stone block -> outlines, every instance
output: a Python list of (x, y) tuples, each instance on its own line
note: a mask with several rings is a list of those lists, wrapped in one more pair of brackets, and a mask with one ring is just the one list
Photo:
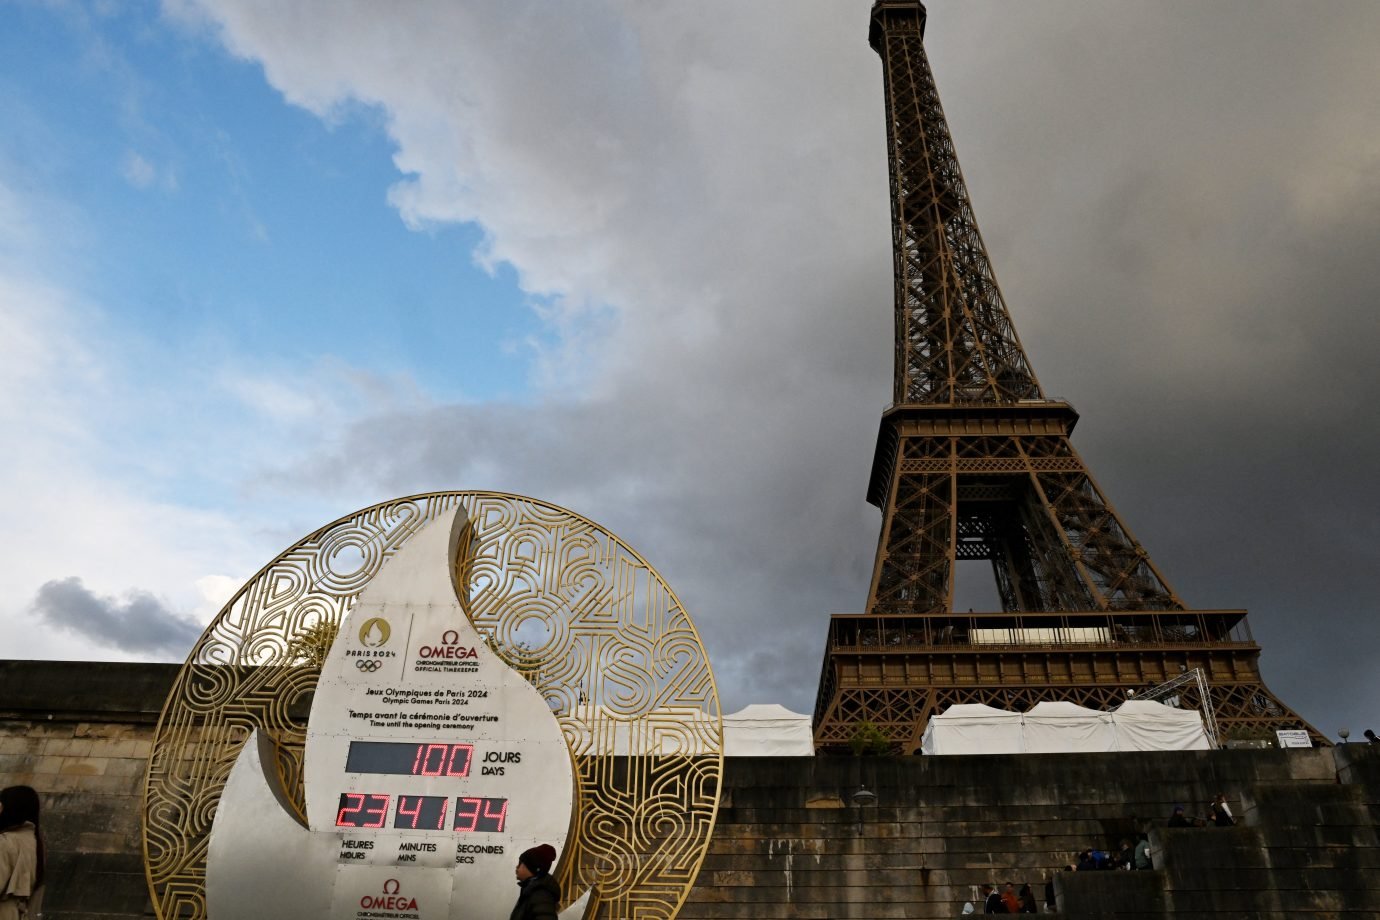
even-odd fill
[(47, 755), (69, 757), (87, 757), (92, 751), (94, 742), (89, 739), (81, 739), (69, 737), (54, 737), (46, 740), (42, 747), (42, 752)]
[(62, 757), (58, 772), (62, 774), (95, 776), (104, 774), (106, 763), (104, 759), (73, 757)]
[(32, 753), (15, 752), (13, 753), (0, 753), (0, 776), (11, 773), (25, 773), (38, 772), (37, 766), (40, 756)]

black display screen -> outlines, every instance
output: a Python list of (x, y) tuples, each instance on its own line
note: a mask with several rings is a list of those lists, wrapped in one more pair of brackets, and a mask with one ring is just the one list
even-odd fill
[(351, 793), (341, 793), (336, 827), (383, 828), (390, 803), (390, 796), (386, 795)]
[(449, 798), (442, 796), (429, 796), (399, 795), (394, 824), (394, 828), (418, 830), (444, 830)]
[(462, 777), (468, 776), (473, 753), (473, 745), (459, 743), (393, 742), (351, 741), (347, 755), (346, 772), (399, 775)]
[(506, 823), (508, 800), (504, 798), (472, 797), (462, 797), (457, 799), (455, 818), (453, 829), (458, 832), (502, 832)]

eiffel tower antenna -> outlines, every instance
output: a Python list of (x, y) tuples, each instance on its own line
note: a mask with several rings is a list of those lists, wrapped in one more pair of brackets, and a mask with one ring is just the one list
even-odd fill
[[(832, 616), (814, 717), (816, 747), (845, 750), (863, 722), (874, 724), (903, 752), (915, 752), (930, 716), (956, 703), (979, 703), (1023, 711), (1042, 700), (1064, 700), (1106, 710), (1126, 699), (1126, 691), (1157, 685), (1195, 668), (1202, 669), (1223, 739), (1269, 739), (1275, 729), (1306, 728), (1319, 744), (1327, 741), (1265, 688), (1245, 611), (1188, 609), (1110, 504), (1069, 441), (1078, 416), (1068, 403), (1045, 396), (1013, 326), (984, 247), (923, 46), (926, 12), (919, 0), (875, 0), (868, 40), (882, 60), (890, 173), (895, 305), (894, 400), (881, 422), (867, 496), (884, 514), (865, 614)], [(987, 559), (994, 572), (1001, 611), (961, 613), (953, 609), (957, 562)]]

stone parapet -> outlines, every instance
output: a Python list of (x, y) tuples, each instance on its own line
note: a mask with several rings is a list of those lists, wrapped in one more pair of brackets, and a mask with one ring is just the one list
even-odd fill
[[(979, 883), (1030, 882), (1043, 902), (1045, 879), (1056, 876), (1067, 916), (1132, 918), (1265, 917), (1359, 918), (1380, 916), (1370, 880), (1380, 875), (1376, 828), (1380, 804), (1380, 745), (1342, 745), (1329, 749), (946, 757), (729, 758), (725, 763), (721, 810), (708, 854), (681, 918), (813, 918), (824, 920), (957, 917)], [(140, 805), (144, 771), (159, 710), (177, 672), (177, 666), (0, 661), (0, 785), (31, 784), (43, 795), (51, 883), (45, 912), (51, 920), (117, 920), (151, 914), (141, 860)], [(1059, 872), (1084, 847), (1108, 848), (1149, 828), (1157, 866), (1152, 872)], [(1219, 791), (1226, 794), (1242, 825), (1234, 828), (1166, 829), (1164, 821), (1177, 803), (1200, 815)], [(854, 804), (863, 787), (876, 799)]]

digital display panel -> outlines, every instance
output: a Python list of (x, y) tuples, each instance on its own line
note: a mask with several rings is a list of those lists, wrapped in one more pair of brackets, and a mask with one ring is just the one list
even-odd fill
[(345, 770), (355, 773), (398, 775), (468, 777), (473, 754), (473, 745), (460, 743), (390, 742), (350, 741)]
[(445, 830), (445, 821), (447, 814), (448, 798), (443, 796), (399, 795), (393, 828), (419, 830)]
[(341, 793), (336, 827), (378, 828), (383, 827), (386, 819), (391, 797), (386, 795), (351, 793)]
[(508, 800), (504, 798), (472, 797), (462, 797), (457, 800), (454, 825), (453, 829), (458, 832), (502, 832), (506, 823)]
[[(509, 800), (505, 798), (485, 797), (460, 797), (455, 800), (454, 822), (449, 828), (458, 833), (497, 833), (505, 830)], [(399, 794), (392, 828), (412, 830), (447, 830), (446, 820), (450, 801), (448, 797)], [(363, 793), (341, 793), (336, 822), (336, 827), (384, 828), (392, 801), (392, 795)]]

